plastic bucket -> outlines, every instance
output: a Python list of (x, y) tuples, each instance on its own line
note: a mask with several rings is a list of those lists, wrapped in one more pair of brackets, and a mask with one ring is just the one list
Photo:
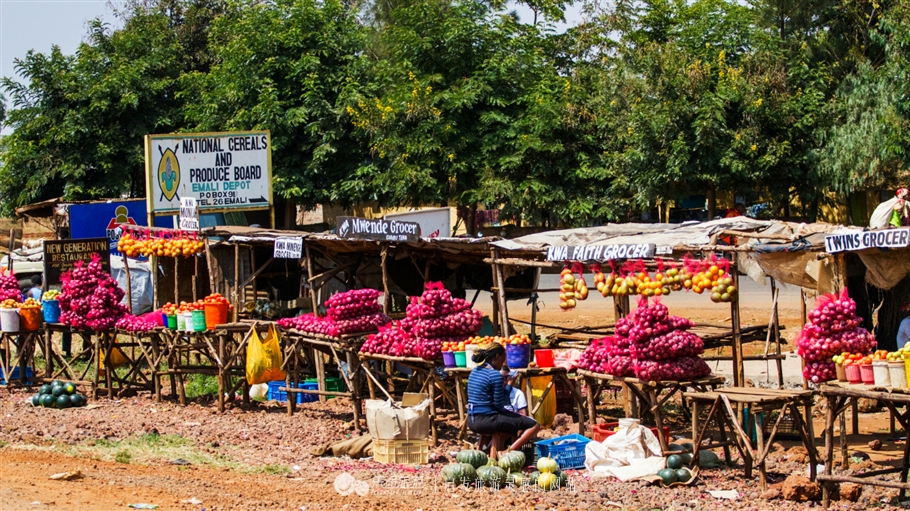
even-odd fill
[(172, 330), (176, 330), (177, 328), (177, 319), (176, 315), (167, 315), (166, 318), (166, 325), (168, 329)]
[(883, 360), (877, 360), (872, 363), (874, 380), (874, 384), (877, 386), (883, 386), (887, 387), (891, 386), (890, 374), (887, 361)]
[(192, 313), (192, 331), (197, 332), (201, 332), (206, 330), (206, 321), (205, 312), (201, 310), (193, 310)]
[(187, 311), (182, 314), (184, 318), (184, 326), (183, 331), (190, 332), (194, 330), (193, 318), (192, 311)]
[(847, 382), (846, 372), (843, 365), (841, 364), (836, 364), (836, 372), (837, 380), (841, 382)]
[(554, 367), (553, 351), (549, 349), (540, 349), (534, 351), (535, 359), (537, 366), (543, 368), (550, 367)]
[(16, 332), (20, 331), (20, 322), (19, 309), (0, 309), (0, 331), (5, 332)]
[(862, 383), (862, 379), (860, 371), (860, 366), (855, 364), (854, 364), (844, 366), (847, 379), (849, 383), (856, 384)]
[(178, 313), (176, 316), (176, 331), (186, 331), (186, 316), (182, 313)]
[(58, 323), (60, 319), (61, 311), (59, 300), (44, 300), (42, 309), (45, 323)]
[(20, 326), (23, 331), (35, 331), (39, 329), (41, 324), (42, 313), (40, 308), (35, 307), (33, 308), (26, 308), (20, 309)]
[(204, 316), (207, 329), (213, 329), (218, 325), (227, 323), (228, 308), (227, 304), (219, 303), (206, 303), (204, 306)]
[(442, 354), (443, 360), (445, 367), (449, 368), (456, 367), (454, 353), (450, 351), (443, 351)]
[(480, 345), (471, 344), (465, 345), (466, 368), (472, 368), (477, 367), (477, 363), (473, 362), (473, 356), (475, 352), (479, 349), (478, 346)]
[(458, 351), (453, 353), (452, 351), (455, 363), (455, 367), (466, 367), (467, 364), (466, 353), (465, 351)]
[(528, 366), (530, 358), (530, 344), (508, 344), (505, 346), (506, 356), (506, 364), (510, 369), (525, 368)]
[(873, 366), (870, 364), (864, 364), (859, 366), (860, 370), (861, 379), (862, 383), (869, 385), (874, 385), (875, 381)]
[(168, 317), (166, 313), (162, 312), (160, 313), (161, 321), (161, 326), (167, 328), (168, 324)]
[(905, 366), (906, 361), (890, 361), (888, 365), (891, 381), (891, 386), (900, 389), (907, 389), (908, 385)]

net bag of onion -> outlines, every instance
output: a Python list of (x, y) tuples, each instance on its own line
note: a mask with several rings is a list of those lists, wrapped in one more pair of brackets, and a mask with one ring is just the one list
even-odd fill
[(639, 302), (639, 306), (629, 317), (631, 324), (617, 325), (617, 334), (626, 333), (630, 340), (630, 349), (635, 377), (643, 381), (687, 381), (708, 376), (711, 372), (710, 367), (699, 357), (704, 351), (703, 340), (687, 330), (695, 325), (689, 319), (669, 315), (668, 309), (656, 299), (650, 304), (645, 296)]
[(797, 336), (797, 352), (806, 362), (803, 375), (806, 380), (815, 383), (825, 382), (836, 378), (835, 364), (831, 358), (844, 352), (855, 353), (869, 353), (877, 346), (874, 336), (864, 328), (859, 326), (861, 322), (856, 315), (856, 304), (848, 295), (846, 288), (839, 294), (824, 294), (816, 300), (815, 307), (807, 315), (808, 322)]

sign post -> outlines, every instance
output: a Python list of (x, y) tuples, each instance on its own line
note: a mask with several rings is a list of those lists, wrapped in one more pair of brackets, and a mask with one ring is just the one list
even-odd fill
[(343, 238), (377, 241), (400, 242), (414, 242), (419, 241), (421, 234), (420, 226), (417, 222), (377, 219), (367, 219), (356, 217), (346, 217), (342, 216), (337, 218), (338, 230), (338, 235)]
[(199, 231), (199, 222), (197, 205), (197, 201), (195, 197), (182, 197), (181, 202), (179, 218), (179, 228), (182, 230)]
[(826, 252), (830, 254), (845, 251), (856, 251), (874, 248), (903, 248), (910, 245), (910, 227), (899, 228), (871, 231), (857, 231), (825, 236)]
[(61, 285), (60, 277), (62, 273), (72, 270), (77, 261), (90, 262), (94, 254), (98, 254), (101, 258), (102, 268), (104, 272), (110, 273), (110, 240), (106, 238), (91, 238), (75, 240), (44, 240), (43, 245), (44, 269), (44, 278), (45, 288)]
[(303, 251), (303, 237), (280, 237), (275, 239), (273, 257), (276, 259), (301, 259)]
[(645, 259), (653, 257), (656, 251), (656, 244), (622, 244), (618, 245), (611, 245), (551, 246), (547, 248), (546, 261), (608, 261), (618, 259)]
[(147, 200), (150, 225), (154, 216), (179, 215), (184, 198), (194, 198), (200, 213), (261, 210), (269, 210), (274, 218), (271, 171), (271, 134), (267, 131), (155, 135), (146, 135), (145, 140), (145, 152), (147, 183)]

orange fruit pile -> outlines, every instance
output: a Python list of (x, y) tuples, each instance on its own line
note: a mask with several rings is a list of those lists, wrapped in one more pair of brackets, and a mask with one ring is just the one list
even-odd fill
[(204, 242), (200, 240), (184, 239), (175, 239), (153, 238), (142, 240), (137, 239), (128, 233), (124, 233), (118, 241), (117, 250), (129, 257), (134, 258), (140, 256), (176, 257), (181, 256), (187, 257), (201, 253), (205, 247)]

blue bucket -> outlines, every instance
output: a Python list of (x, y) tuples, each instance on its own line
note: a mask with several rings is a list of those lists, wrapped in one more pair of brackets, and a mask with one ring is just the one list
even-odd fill
[(45, 300), (42, 302), (43, 306), (42, 307), (44, 319), (45, 323), (58, 323), (60, 319), (61, 311), (59, 300)]
[(515, 345), (509, 344), (505, 344), (506, 358), (506, 365), (511, 369), (527, 368), (530, 360), (530, 354), (531, 344), (519, 344)]

